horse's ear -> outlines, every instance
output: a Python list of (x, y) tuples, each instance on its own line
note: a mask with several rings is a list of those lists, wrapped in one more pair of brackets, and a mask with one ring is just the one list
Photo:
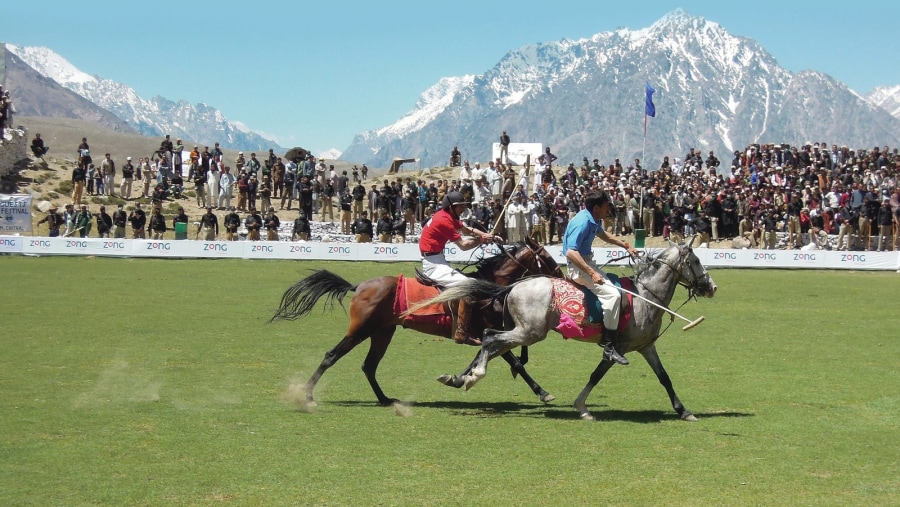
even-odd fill
[(693, 244), (697, 237), (697, 235), (693, 235), (690, 242), (688, 243), (687, 248), (690, 249), (691, 249)]

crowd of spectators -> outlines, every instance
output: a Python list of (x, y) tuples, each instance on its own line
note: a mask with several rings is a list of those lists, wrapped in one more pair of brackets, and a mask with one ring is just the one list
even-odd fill
[[(643, 167), (639, 158), (626, 165), (616, 158), (609, 166), (585, 157), (578, 168), (573, 161), (560, 171), (542, 162), (532, 174), (529, 168), (508, 168), (498, 159), (483, 170), (464, 161), (457, 180), (451, 181), (448, 190), (456, 189), (473, 198), (475, 217), (489, 226), (508, 200), (510, 204), (498, 229), (506, 229), (506, 239), (515, 240), (527, 233), (541, 243), (552, 244), (561, 237), (570, 218), (580, 209), (582, 196), (592, 190), (608, 191), (615, 205), (615, 215), (603, 220), (606, 231), (623, 236), (642, 228), (648, 237), (658, 236), (676, 241), (698, 234), (700, 244), (728, 241), (724, 246), (744, 248), (800, 248), (811, 243), (814, 248), (833, 248), (843, 250), (897, 250), (900, 201), (897, 183), (900, 161), (896, 148), (855, 149), (822, 143), (807, 143), (801, 146), (754, 144), (733, 152), (724, 163), (711, 151), (705, 156), (693, 148), (684, 157), (664, 157), (658, 167)], [(556, 159), (548, 150), (541, 159)]]
[[(130, 199), (132, 180), (139, 180), (136, 195), (152, 200), (151, 215), (166, 200), (184, 198), (185, 189), (192, 189), (199, 207), (229, 212), (224, 225), (227, 239), (250, 238), (278, 238), (273, 221), (266, 218), (295, 205), (300, 215), (294, 222), (291, 238), (309, 239), (311, 220), (340, 225), (340, 233), (360, 241), (405, 242), (437, 208), (443, 195), (456, 189), (474, 203), (466, 221), (473, 226), (493, 231), (512, 243), (528, 236), (542, 244), (553, 244), (561, 239), (569, 219), (579, 211), (583, 195), (592, 190), (609, 191), (616, 213), (604, 220), (604, 228), (612, 234), (627, 235), (643, 229), (646, 235), (677, 241), (697, 235), (701, 244), (764, 249), (814, 247), (847, 250), (897, 250), (900, 209), (897, 181), (900, 165), (897, 148), (852, 149), (823, 143), (750, 145), (720, 161), (712, 151), (705, 156), (693, 148), (682, 157), (665, 157), (657, 167), (644, 167), (639, 159), (623, 165), (618, 158), (608, 165), (583, 157), (581, 165), (553, 166), (556, 156), (547, 148), (535, 167), (511, 166), (498, 159), (485, 166), (460, 160), (457, 177), (430, 181), (396, 176), (365, 182), (369, 168), (352, 168), (352, 178), (313, 156), (284, 160), (270, 150), (262, 157), (240, 153), (230, 166), (216, 143), (214, 149), (194, 147), (183, 164), (181, 140), (172, 143), (167, 135), (156, 154), (132, 166), (130, 156), (121, 170), (120, 196)], [(81, 174), (73, 174), (73, 202), (80, 206), (79, 178), (86, 183), (88, 193), (115, 194), (116, 165), (107, 153), (99, 168), (93, 167), (86, 138), (79, 148)], [(218, 225), (212, 235), (208, 226), (202, 231), (205, 238), (218, 237)]]

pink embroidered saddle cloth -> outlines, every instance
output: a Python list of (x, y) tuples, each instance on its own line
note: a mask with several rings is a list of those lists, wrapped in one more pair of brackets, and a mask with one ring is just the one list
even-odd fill
[[(600, 341), (603, 331), (602, 323), (591, 323), (582, 288), (567, 280), (554, 278), (552, 282), (552, 309), (560, 313), (560, 323), (555, 329), (567, 339), (596, 343)], [(619, 331), (624, 330), (633, 316), (633, 297), (628, 293), (624, 295), (626, 303), (621, 312), (618, 327)], [(635, 288), (630, 278), (619, 278), (621, 288), (634, 292)]]

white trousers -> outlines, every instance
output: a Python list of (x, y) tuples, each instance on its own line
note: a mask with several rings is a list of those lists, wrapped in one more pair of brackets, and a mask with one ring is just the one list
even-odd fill
[(422, 261), (423, 273), (430, 278), (448, 287), (468, 279), (469, 278), (450, 266), (444, 255), (442, 254), (432, 256), (424, 257)]
[(605, 283), (599, 284), (593, 282), (588, 274), (581, 271), (578, 267), (571, 263), (567, 264), (568, 276), (578, 284), (588, 288), (592, 292), (597, 295), (602, 307), (604, 326), (608, 329), (617, 330), (621, 311), (621, 292), (613, 284), (606, 275), (594, 262), (592, 258), (585, 258), (585, 260), (590, 267), (602, 275)]

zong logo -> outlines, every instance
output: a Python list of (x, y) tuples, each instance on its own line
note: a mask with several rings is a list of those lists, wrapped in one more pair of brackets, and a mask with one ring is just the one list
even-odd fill
[(151, 242), (147, 244), (147, 251), (157, 250), (161, 250), (170, 251), (171, 249), (171, 244), (163, 242)]
[(274, 249), (271, 245), (253, 245), (251, 251), (251, 252), (272, 253), (273, 253)]
[(9, 239), (0, 239), (0, 247), (14, 247), (16, 243), (15, 240)]
[(351, 254), (350, 247), (344, 246), (328, 246), (328, 254), (347, 255)]
[(841, 262), (858, 263), (866, 263), (866, 254), (841, 254)]
[(205, 243), (204, 246), (203, 251), (212, 252), (220, 252), (224, 253), (228, 251), (228, 244), (210, 243)]
[(777, 260), (777, 255), (773, 253), (754, 253), (753, 258), (754, 260), (773, 261)]
[(797, 253), (793, 255), (793, 260), (798, 261), (816, 261), (816, 254), (810, 253)]
[(30, 247), (45, 248), (50, 248), (51, 244), (50, 245), (50, 241), (44, 240), (30, 240), (29, 245)]
[(737, 254), (730, 252), (714, 252), (714, 260), (718, 260), (735, 261), (737, 260)]
[(399, 248), (397, 247), (375, 246), (374, 249), (374, 254), (379, 255), (399, 255)]
[(111, 241), (104, 241), (102, 245), (103, 249), (115, 249), (120, 250), (125, 248), (125, 243), (123, 242)]
[(87, 248), (87, 242), (85, 241), (67, 240), (66, 243), (66, 248)]
[(312, 248), (308, 246), (296, 245), (291, 245), (290, 248), (290, 253), (300, 253), (311, 254), (312, 252)]

